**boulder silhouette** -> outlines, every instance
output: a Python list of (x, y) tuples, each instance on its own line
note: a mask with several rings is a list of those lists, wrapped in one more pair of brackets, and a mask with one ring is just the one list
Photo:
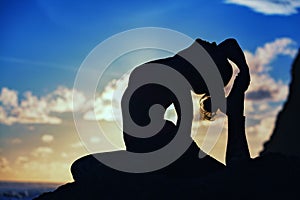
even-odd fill
[(265, 143), (264, 148), (260, 155), (264, 155), (270, 152), (274, 152), (281, 153), (285, 155), (291, 155), (300, 157), (300, 150), (299, 146), (300, 138), (298, 122), (298, 115), (300, 112), (300, 103), (299, 105), (300, 99), (300, 50), (293, 63), (291, 74), (291, 80), (289, 88), (289, 94), (287, 100), (284, 105), (282, 110), (279, 113), (276, 121), (275, 128), (271, 137), (269, 141)]

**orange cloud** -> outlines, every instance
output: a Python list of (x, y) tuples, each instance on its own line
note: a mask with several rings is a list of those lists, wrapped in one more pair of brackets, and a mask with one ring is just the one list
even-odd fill
[(11, 166), (10, 168), (9, 162), (6, 157), (2, 157), (1, 155), (0, 160), (0, 172), (4, 173), (6, 172), (10, 172), (11, 170)]

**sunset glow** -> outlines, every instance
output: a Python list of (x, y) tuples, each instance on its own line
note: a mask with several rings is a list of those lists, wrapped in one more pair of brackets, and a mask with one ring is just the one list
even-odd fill
[[(105, 134), (96, 133), (89, 137), (89, 144), (97, 147), (99, 152), (109, 151), (126, 148), (122, 139), (122, 130), (113, 123), (116, 118), (121, 120), (120, 99), (128, 81), (128, 75), (123, 75), (135, 66), (130, 66), (132, 59), (147, 59), (152, 56), (162, 57), (166, 56), (166, 52), (147, 52), (152, 55), (143, 57), (138, 53), (125, 56), (114, 63), (99, 87), (94, 101), (86, 97), (85, 91), (73, 90), (76, 73), (85, 58), (95, 46), (109, 37), (120, 32), (139, 27), (152, 26), (163, 27), (179, 31), (195, 39), (200, 38), (218, 43), (226, 38), (233, 37), (237, 39), (244, 51), (251, 74), (251, 84), (246, 95), (245, 111), (246, 119), (246, 130), (251, 156), (257, 158), (265, 143), (271, 136), (276, 118), (288, 95), (291, 64), (299, 48), (300, 40), (300, 33), (298, 29), (300, 4), (290, 3), (287, 8), (277, 4), (272, 12), (268, 6), (274, 1), (266, 1), (253, 5), (242, 0), (208, 1), (203, 5), (197, 1), (165, 1), (161, 3), (149, 1), (139, 1), (128, 5), (125, 1), (90, 4), (80, 1), (72, 2), (60, 1), (7, 1), (1, 2), (0, 21), (1, 32), (0, 65), (0, 179), (17, 181), (68, 182), (73, 180), (70, 171), (71, 164), (77, 159), (90, 153), (81, 141), (75, 126), (72, 111), (81, 112), (87, 134), (92, 134), (88, 125), (96, 120), (103, 126)], [(214, 121), (210, 122), (194, 120), (192, 136), (197, 142), (200, 148), (208, 125), (219, 126), (219, 120), (225, 116), (219, 113)], [(224, 163), (228, 129), (224, 128), (220, 138), (213, 150), (207, 153)], [(176, 119), (175, 112), (170, 112), (167, 118)], [(77, 107), (73, 107), (73, 95), (76, 95)], [(194, 96), (195, 107), (200, 97)], [(114, 144), (108, 144), (107, 139), (112, 140)]]

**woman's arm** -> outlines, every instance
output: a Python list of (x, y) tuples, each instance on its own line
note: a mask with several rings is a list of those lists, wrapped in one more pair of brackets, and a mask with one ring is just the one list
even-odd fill
[(237, 65), (240, 71), (237, 77), (235, 78), (233, 86), (227, 98), (227, 108), (226, 113), (228, 117), (228, 137), (226, 155), (226, 165), (233, 165), (240, 162), (242, 160), (246, 160), (250, 159), (250, 155), (249, 151), (246, 137), (245, 132), (245, 128), (244, 105), (245, 93), (250, 83), (250, 77), (249, 68), (246, 62), (244, 54), (242, 50), (235, 39), (227, 39), (219, 45), (223, 53), (232, 61)]
[(239, 73), (237, 78), (235, 82), (240, 91), (244, 93), (247, 89), (250, 83), (250, 77), (249, 68), (246, 61), (244, 54), (241, 48), (238, 43), (235, 39), (230, 38), (225, 40), (221, 43), (218, 46), (219, 50), (225, 54), (227, 58), (236, 64), (239, 69)]

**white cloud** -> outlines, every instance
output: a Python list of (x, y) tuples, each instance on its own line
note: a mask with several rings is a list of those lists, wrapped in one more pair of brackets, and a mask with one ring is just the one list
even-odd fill
[[(76, 91), (63, 87), (58, 87), (57, 89), (45, 96), (39, 97), (35, 96), (29, 91), (24, 93), (24, 98), (18, 102), (17, 92), (6, 88), (2, 88), (1, 96), (0, 101), (0, 122), (7, 125), (11, 125), (15, 123), (32, 124), (41, 123), (54, 124), (58, 124), (62, 122), (62, 119), (56, 116), (55, 117), (55, 113), (62, 113), (67, 112), (76, 111), (84, 107), (86, 100), (83, 93)], [(72, 95), (76, 96), (76, 108), (73, 108), (73, 102)]]
[(298, 13), (298, 8), (300, 8), (300, 1), (298, 0), (225, 0), (225, 3), (238, 5), (245, 6), (250, 8), (256, 12), (262, 13), (266, 15), (290, 15)]
[(53, 135), (46, 134), (42, 136), (41, 139), (44, 143), (49, 143), (53, 141), (54, 139)]
[(84, 144), (83, 143), (79, 141), (79, 142), (74, 143), (70, 145), (72, 148), (83, 148), (84, 146)]
[(38, 147), (31, 152), (31, 153), (33, 156), (43, 158), (48, 156), (54, 152), (52, 148), (48, 147), (40, 146), (42, 147)]
[(4, 106), (15, 107), (18, 105), (18, 99), (17, 92), (13, 90), (9, 90), (9, 89), (5, 87), (3, 88), (2, 89), (0, 95), (0, 101)]
[[(77, 111), (82, 108), (86, 100), (84, 94), (75, 90), (74, 91), (65, 87), (58, 87), (56, 90), (49, 94), (44, 98), (47, 103), (49, 107), (50, 112), (55, 112), (62, 113), (66, 112)], [(74, 106), (76, 105), (76, 108), (73, 108), (73, 95), (77, 102)]]
[(89, 141), (92, 143), (97, 144), (95, 143), (100, 143), (101, 142), (101, 138), (96, 136), (92, 136), (94, 137), (91, 137)]
[[(252, 157), (257, 157), (262, 150), (263, 150), (263, 146), (266, 141), (270, 139), (270, 135), (271, 136), (275, 126), (276, 116), (277, 115), (272, 115), (274, 116), (270, 116), (262, 118), (261, 119), (258, 124), (251, 126), (247, 127), (246, 130), (248, 142), (249, 145), (251, 149), (251, 151), (250, 152)], [(253, 145), (255, 147), (251, 148)]]
[(5, 124), (10, 125), (14, 123), (15, 123), (16, 119), (16, 118), (11, 116), (7, 116), (7, 113), (5, 109), (3, 108), (5, 107), (0, 106), (0, 123), (1, 123)]
[(89, 120), (101, 120), (112, 121), (116, 120), (120, 121), (122, 116), (121, 111), (121, 102), (122, 96), (128, 84), (129, 75), (125, 74), (123, 77), (118, 80), (114, 79), (107, 84), (103, 91), (97, 96), (93, 105), (84, 115), (84, 119)]
[(248, 52), (250, 51), (245, 51), (245, 55), (247, 59), (247, 62), (249, 66), (252, 73), (256, 73), (265, 72), (269, 70), (270, 68), (268, 65), (279, 55), (284, 55), (292, 57), (295, 57), (296, 53), (297, 53), (296, 42), (289, 38), (279, 38), (271, 42), (267, 43), (262, 47), (258, 47), (254, 53)]
[(48, 103), (45, 98), (38, 98), (37, 96), (33, 96), (31, 92), (26, 92), (24, 95), (25, 99), (22, 100), (19, 106), (12, 110), (11, 114), (16, 117), (16, 122), (23, 123), (44, 123), (57, 124), (61, 122), (61, 121), (62, 120), (57, 117), (49, 115), (51, 110), (49, 110)]
[[(286, 99), (289, 91), (288, 85), (281, 80), (276, 80), (269, 74), (270, 70), (273, 70), (272, 63), (279, 55), (284, 55), (293, 58), (296, 54), (297, 50), (294, 46), (295, 42), (289, 38), (279, 38), (271, 42), (267, 43), (261, 47), (258, 47), (254, 53), (245, 50), (246, 59), (250, 69), (251, 77), (251, 83), (247, 92), (246, 97), (245, 107), (247, 119), (257, 121), (246, 129), (249, 143), (251, 148), (251, 156), (256, 157), (263, 148), (263, 145), (265, 141), (269, 140), (274, 128), (274, 124), (278, 113), (282, 108), (282, 104)], [(283, 66), (287, 68), (291, 66)]]
[(256, 101), (263, 101), (267, 100), (271, 102), (277, 102), (284, 101), (286, 98), (288, 94), (288, 85), (284, 83), (280, 80), (277, 81), (272, 78), (269, 74), (260, 74), (262, 75), (256, 74), (251, 74), (251, 83), (248, 90), (246, 94), (246, 98), (247, 100)]
[(3, 87), (0, 94), (0, 123), (8, 124), (9, 125), (13, 124), (16, 120), (14, 116), (8, 116), (9, 112), (16, 108), (18, 105), (18, 95), (16, 91), (8, 89), (9, 88)]
[(289, 38), (279, 38), (272, 42), (267, 43), (262, 47), (258, 47), (254, 53), (248, 52), (250, 51), (245, 51), (246, 59), (250, 69), (251, 77), (251, 83), (249, 88), (247, 92), (247, 100), (251, 100), (255, 101), (266, 100), (277, 102), (285, 100), (287, 96), (288, 92), (288, 85), (284, 84), (281, 80), (276, 81), (275, 79), (270, 76), (269, 72), (272, 68), (270, 65), (275, 58), (279, 55), (284, 55), (288, 56), (292, 58), (296, 55), (297, 50), (294, 46), (295, 42)]

